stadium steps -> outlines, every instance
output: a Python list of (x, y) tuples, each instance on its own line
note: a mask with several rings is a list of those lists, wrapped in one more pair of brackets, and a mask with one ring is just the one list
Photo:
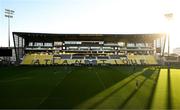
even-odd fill
[(156, 56), (150, 55), (128, 55), (127, 58), (128, 56), (128, 60), (132, 61), (130, 60), (135, 61), (137, 61), (137, 64), (140, 65), (142, 64), (142, 60), (144, 64), (148, 64), (153, 65), (159, 64), (158, 63), (155, 57)]

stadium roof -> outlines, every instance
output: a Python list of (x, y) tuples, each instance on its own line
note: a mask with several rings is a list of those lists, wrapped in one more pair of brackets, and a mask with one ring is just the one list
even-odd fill
[(39, 42), (42, 41), (46, 42), (57, 41), (77, 41), (75, 40), (82, 41), (109, 41), (107, 42), (121, 41), (136, 42), (134, 41), (141, 42), (146, 41), (151, 41), (153, 40), (161, 37), (165, 35), (163, 34), (69, 34), (47, 33), (41, 33), (23, 32), (13, 32), (13, 36), (16, 35), (23, 38), (27, 41), (35, 41)]

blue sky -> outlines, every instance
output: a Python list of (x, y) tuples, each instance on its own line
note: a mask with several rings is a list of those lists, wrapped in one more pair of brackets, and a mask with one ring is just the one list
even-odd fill
[[(128, 33), (126, 34), (133, 33), (160, 33), (166, 31), (167, 22), (163, 15), (165, 13), (172, 10), (175, 15), (173, 28), (179, 28), (180, 24), (178, 20), (180, 15), (178, 10), (178, 0), (171, 0), (173, 2), (169, 2), (170, 0), (0, 0), (0, 46), (8, 46), (7, 40), (7, 18), (4, 17), (4, 9), (6, 8), (14, 10), (15, 12), (14, 18), (11, 21), (11, 31), (30, 32), (37, 32), (60, 33), (117, 33), (121, 34)], [(177, 37), (173, 37), (177, 39), (172, 41), (175, 43), (172, 43), (173, 47), (178, 47)], [(11, 45), (13, 45), (12, 36), (11, 37)], [(173, 33), (177, 35), (178, 31)]]

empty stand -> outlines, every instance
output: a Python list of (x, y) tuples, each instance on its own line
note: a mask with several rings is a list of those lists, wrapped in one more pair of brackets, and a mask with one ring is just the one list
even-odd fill
[(119, 55), (115, 55), (99, 56), (87, 56), (81, 55), (63, 54), (55, 55), (51, 54), (41, 53), (39, 54), (27, 54), (24, 56), (22, 61), (21, 64), (26, 65), (48, 65), (52, 64), (63, 65), (69, 65), (80, 64), (95, 65), (102, 64), (119, 65), (124, 65), (122, 64), (129, 65), (157, 65), (158, 63), (155, 57), (156, 56), (150, 55), (131, 55), (123, 56), (123, 57)]

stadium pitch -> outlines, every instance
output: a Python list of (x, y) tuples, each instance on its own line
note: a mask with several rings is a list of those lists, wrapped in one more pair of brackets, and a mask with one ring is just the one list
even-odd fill
[(7, 108), (79, 108), (88, 109), (86, 108), (117, 109), (159, 109), (173, 108), (180, 109), (180, 98), (178, 95), (180, 91), (178, 84), (180, 80), (180, 69), (171, 69), (169, 74), (166, 68), (162, 69), (157, 68), (153, 67), (148, 67), (138, 66), (134, 68), (133, 66), (96, 66), (90, 67), (86, 66), (82, 67), (68, 66), (48, 66), (44, 67), (36, 66), (21, 66), (17, 67), (0, 67), (0, 109)]

